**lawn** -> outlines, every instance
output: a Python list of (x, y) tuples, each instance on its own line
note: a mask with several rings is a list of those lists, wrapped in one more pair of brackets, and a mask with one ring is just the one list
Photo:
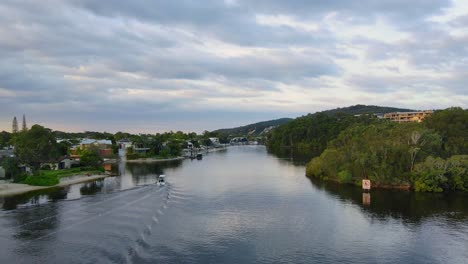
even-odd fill
[(23, 183), (35, 186), (51, 186), (55, 185), (59, 183), (61, 178), (67, 177), (79, 174), (100, 174), (105, 170), (101, 168), (79, 167), (81, 168), (75, 168), (60, 170), (41, 170), (37, 173), (35, 175), (31, 175), (26, 178)]

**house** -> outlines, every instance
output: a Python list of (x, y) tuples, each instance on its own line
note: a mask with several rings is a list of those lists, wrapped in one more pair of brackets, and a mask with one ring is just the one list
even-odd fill
[(212, 145), (216, 147), (220, 145), (220, 143), (219, 138), (215, 138), (213, 137), (208, 139), (210, 140), (210, 141)]
[(87, 139), (83, 139), (80, 143), (80, 148), (83, 149), (95, 148), (100, 149), (111, 149), (112, 147), (112, 141), (110, 140), (105, 140)]
[(72, 160), (70, 156), (63, 156), (59, 158), (54, 160), (53, 160), (41, 162), (40, 167), (42, 169), (48, 168), (52, 170), (69, 169), (73, 166), (71, 165), (75, 165), (79, 164), (79, 161), (73, 159)]
[(97, 149), (100, 155), (104, 157), (113, 155), (112, 145), (112, 141), (110, 140), (85, 139), (82, 139), (79, 145), (74, 146), (71, 148), (72, 154), (78, 154), (76, 150), (79, 148), (82, 150), (95, 149)]
[(120, 149), (122, 149), (126, 150), (127, 149), (130, 147), (133, 147), (133, 143), (130, 140), (126, 139), (122, 139), (116, 142), (116, 143), (120, 151)]
[(425, 119), (424, 118), (433, 114), (433, 110), (424, 110), (426, 111), (408, 112), (398, 112), (388, 113), (384, 114), (384, 118), (392, 121), (400, 123), (411, 122), (421, 122)]
[(144, 144), (134, 144), (133, 147), (133, 151), (134, 153), (143, 154), (147, 154), (150, 150), (150, 148), (145, 146)]
[(2, 149), (0, 149), (0, 158), (7, 157), (12, 157), (16, 156), (14, 154), (14, 148), (12, 147), (6, 147)]
[(230, 140), (230, 144), (233, 145), (245, 145), (249, 143), (248, 139), (244, 137), (235, 137)]

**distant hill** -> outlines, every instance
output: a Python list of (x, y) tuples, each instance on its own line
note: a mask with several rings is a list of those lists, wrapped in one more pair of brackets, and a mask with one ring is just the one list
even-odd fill
[(362, 105), (358, 104), (353, 106), (346, 107), (333, 109), (320, 112), (328, 115), (332, 116), (339, 113), (343, 113), (355, 115), (362, 114), (367, 114), (372, 113), (376, 114), (379, 113), (381, 114), (393, 112), (407, 112), (416, 111), (416, 110), (400, 108), (369, 105)]
[[(266, 134), (274, 128), (281, 125), (288, 123), (294, 119), (291, 118), (283, 118), (279, 119), (260, 122), (244, 126), (232, 128), (223, 129), (219, 129), (211, 132), (220, 133), (227, 136), (231, 135), (234, 136), (243, 136), (252, 135), (257, 136)], [(359, 104), (351, 106), (347, 107), (339, 108), (314, 113), (314, 115), (320, 113), (325, 114), (329, 116), (333, 116), (337, 114), (342, 113), (353, 115), (364, 114), (381, 114), (393, 112), (403, 112), (416, 111), (416, 110), (400, 108), (380, 106), (370, 105), (363, 105)]]
[(282, 118), (274, 120), (260, 122), (239, 127), (223, 129), (219, 129), (212, 132), (218, 133), (225, 134), (223, 135), (244, 136), (248, 135), (259, 136), (268, 133), (272, 129), (280, 125), (286, 124), (292, 120), (292, 118)]

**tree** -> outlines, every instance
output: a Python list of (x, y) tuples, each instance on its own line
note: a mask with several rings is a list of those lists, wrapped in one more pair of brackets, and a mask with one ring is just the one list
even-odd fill
[(11, 138), (11, 134), (5, 131), (1, 131), (3, 132), (0, 132), (0, 148), (8, 146), (10, 143)]
[(21, 172), (19, 168), (18, 167), (19, 164), (17, 159), (12, 157), (7, 157), (2, 161), (1, 166), (2, 166), (6, 173), (6, 178), (14, 178), (18, 176)]
[(26, 131), (27, 129), (26, 118), (24, 114), (23, 114), (22, 129), (21, 131)]
[(82, 166), (89, 167), (93, 167), (93, 168), (97, 167), (102, 163), (102, 159), (97, 152), (93, 151), (85, 150), (87, 151), (84, 151), (80, 158), (80, 163)]
[(18, 124), (16, 116), (13, 118), (12, 127), (12, 133), (17, 133), (18, 131)]
[(336, 139), (331, 141), (323, 153), (308, 164), (307, 175), (321, 178), (326, 177), (332, 180), (343, 182), (353, 182), (358, 183), (362, 178), (367, 178), (378, 184), (393, 185), (410, 185), (412, 180), (410, 176), (415, 165), (420, 161), (424, 161), (427, 156), (439, 152), (440, 146), (440, 135), (418, 123), (398, 124), (391, 122), (381, 122), (374, 124), (361, 124), (350, 127), (342, 132)]
[(461, 155), (468, 154), (468, 111), (458, 107), (455, 107), (435, 112), (433, 115), (424, 119), (424, 123), (428, 128), (433, 129), (441, 135), (444, 153), (440, 153), (447, 157), (454, 155)]
[(16, 155), (21, 163), (26, 164), (30, 166), (34, 169), (39, 169), (41, 162), (53, 160), (57, 159), (60, 155), (58, 150), (56, 141), (50, 129), (45, 128), (39, 125), (33, 125), (30, 130), (26, 131), (19, 132), (16, 137), (14, 143)]

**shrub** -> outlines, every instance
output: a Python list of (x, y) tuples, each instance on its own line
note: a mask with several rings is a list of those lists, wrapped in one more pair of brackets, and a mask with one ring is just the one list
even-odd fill
[(13, 182), (16, 183), (21, 183), (25, 181), (25, 180), (28, 176), (28, 174), (21, 173), (23, 174), (18, 174), (13, 177)]
[(81, 155), (80, 159), (80, 163), (82, 166), (93, 167), (98, 167), (102, 162), (102, 160), (98, 153), (90, 151), (86, 151)]
[(27, 184), (35, 186), (51, 186), (55, 185), (59, 183), (59, 180), (57, 176), (55, 175), (39, 174), (37, 175), (32, 175), (27, 177), (24, 181), (25, 184)]
[(341, 183), (352, 183), (352, 175), (349, 171), (345, 170), (343, 170), (338, 173), (338, 181)]

